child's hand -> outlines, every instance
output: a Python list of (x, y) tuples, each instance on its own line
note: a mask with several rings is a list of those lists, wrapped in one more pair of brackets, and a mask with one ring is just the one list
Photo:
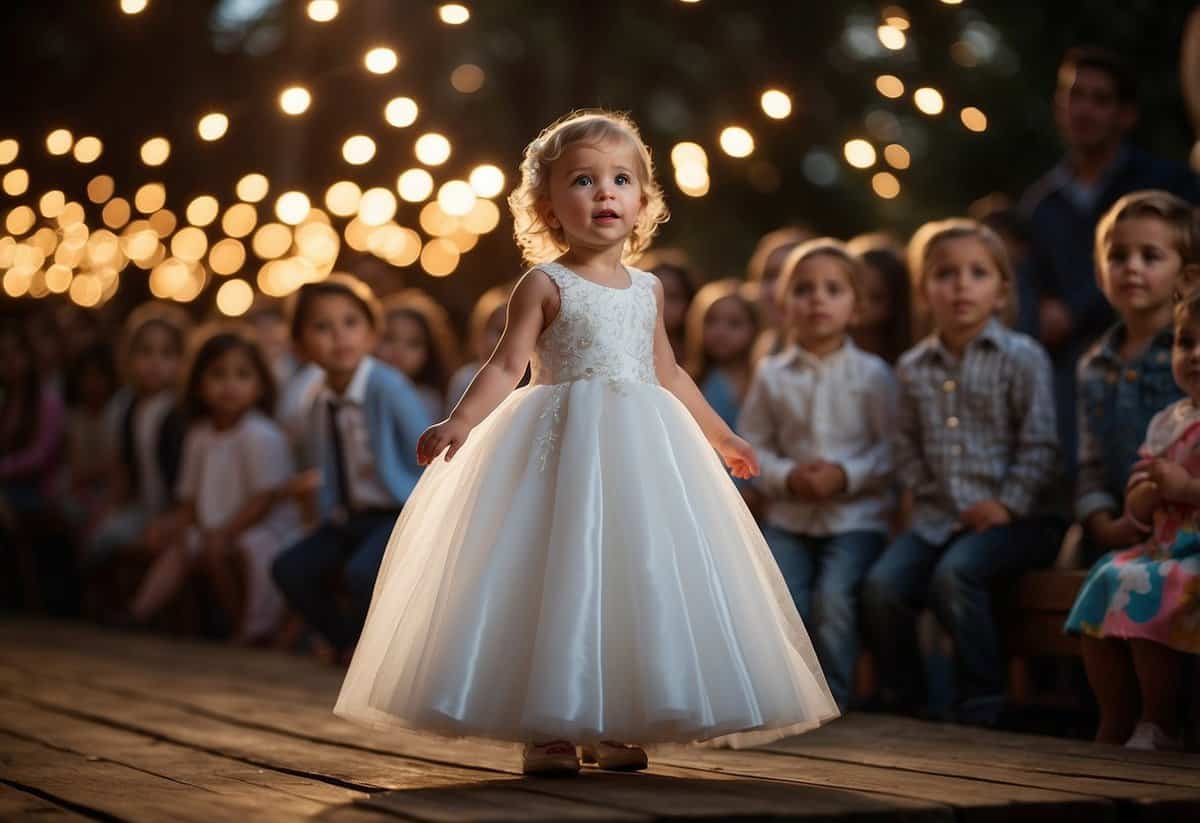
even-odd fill
[(962, 513), (961, 521), (973, 531), (977, 533), (996, 526), (1005, 525), (1012, 522), (1012, 515), (1003, 504), (995, 500), (985, 500), (975, 504)]
[(1139, 462), (1138, 467), (1144, 462), (1148, 462), (1146, 473), (1150, 480), (1164, 499), (1171, 500), (1186, 500), (1188, 493), (1191, 479), (1186, 469), (1176, 462), (1161, 458), (1149, 461)]
[(732, 434), (717, 446), (718, 452), (734, 476), (744, 480), (758, 475), (760, 470), (758, 460), (752, 446), (741, 438)]
[(425, 430), (419, 439), (417, 446), (417, 457), (419, 465), (428, 465), (447, 447), (445, 459), (448, 463), (461, 447), (469, 435), (471, 427), (451, 417)]

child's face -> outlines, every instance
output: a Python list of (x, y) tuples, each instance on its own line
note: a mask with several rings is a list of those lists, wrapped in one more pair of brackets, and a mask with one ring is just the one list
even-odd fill
[(724, 297), (715, 301), (704, 315), (703, 328), (703, 348), (707, 355), (714, 363), (723, 364), (748, 356), (755, 339), (755, 329), (745, 307), (737, 300), (731, 297)]
[(287, 325), (283, 318), (279, 315), (264, 312), (256, 315), (252, 321), (256, 340), (270, 363), (274, 362), (288, 352), (289, 346)]
[(569, 246), (600, 250), (623, 244), (634, 228), (645, 201), (641, 183), (637, 177), (638, 157), (636, 149), (629, 141), (615, 138), (597, 143), (576, 143), (569, 145), (551, 166), (548, 200), (543, 202), (543, 217), (552, 228), (561, 228)]
[(301, 331), (301, 343), (308, 357), (327, 372), (343, 376), (354, 372), (360, 363), (375, 347), (376, 335), (366, 311), (353, 299), (342, 295), (319, 295), (311, 303)]
[(991, 317), (1003, 309), (1006, 304), (1008, 287), (1002, 274), (983, 243), (974, 237), (953, 237), (938, 241), (930, 251), (925, 264), (922, 287), (935, 327), (940, 332), (960, 337), (981, 331)]
[(843, 337), (854, 315), (855, 307), (855, 295), (844, 263), (830, 255), (818, 253), (799, 262), (791, 281), (790, 289), (785, 296), (784, 313), (786, 329), (803, 347)]
[(206, 407), (214, 417), (235, 421), (256, 404), (263, 390), (262, 382), (250, 356), (244, 349), (236, 348), (226, 352), (209, 364), (202, 376), (200, 390), (202, 399)]
[(1191, 311), (1183, 310), (1177, 317), (1175, 328), (1175, 339), (1172, 351), (1172, 371), (1176, 384), (1194, 403), (1200, 403), (1200, 316)]
[(172, 388), (177, 380), (182, 352), (177, 344), (176, 336), (156, 322), (143, 328), (133, 343), (130, 361), (131, 381), (136, 392), (143, 395), (150, 395)]
[(414, 378), (424, 367), (430, 356), (429, 345), (422, 327), (414, 318), (404, 314), (392, 314), (387, 318), (381, 337), (377, 355), (410, 378)]
[(1153, 312), (1170, 304), (1183, 259), (1176, 249), (1173, 231), (1164, 221), (1151, 217), (1134, 217), (1118, 221), (1113, 225), (1100, 262), (1100, 286), (1108, 299), (1120, 315)]
[(797, 243), (785, 243), (776, 248), (769, 253), (763, 267), (763, 274), (760, 281), (759, 298), (760, 312), (765, 324), (770, 327), (777, 328), (782, 321), (781, 310), (776, 297), (776, 286), (783, 266), (788, 256), (796, 247)]
[(863, 268), (861, 299), (858, 309), (857, 318), (859, 326), (865, 330), (878, 331), (885, 327), (891, 315), (890, 294), (885, 278), (879, 270), (867, 263)]

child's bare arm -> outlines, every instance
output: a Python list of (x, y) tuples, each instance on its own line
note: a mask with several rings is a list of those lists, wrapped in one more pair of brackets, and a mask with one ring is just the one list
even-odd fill
[(509, 301), (505, 328), (494, 352), (476, 375), (448, 418), (425, 431), (417, 444), (418, 461), (422, 466), (427, 464), (448, 447), (445, 459), (450, 460), (461, 446), (472, 428), (488, 416), (514, 389), (524, 374), (537, 340), (546, 323), (545, 303), (558, 300), (557, 288), (546, 274), (537, 268), (524, 275), (514, 289)]

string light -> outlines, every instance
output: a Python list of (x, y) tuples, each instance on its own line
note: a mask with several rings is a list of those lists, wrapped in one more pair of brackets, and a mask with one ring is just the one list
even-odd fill
[(19, 142), (11, 138), (0, 140), (0, 165), (6, 165), (14, 161), (17, 157), (19, 153)]
[(910, 153), (905, 147), (899, 144), (889, 144), (884, 149), (884, 157), (887, 163), (895, 169), (902, 170), (909, 168), (911, 161)]
[(284, 89), (279, 96), (279, 106), (284, 113), (294, 116), (302, 114), (310, 108), (312, 98), (311, 94), (304, 86), (295, 85)]
[(262, 174), (256, 172), (247, 174), (240, 178), (235, 188), (235, 192), (239, 199), (247, 203), (257, 203), (265, 198), (269, 190), (269, 182), (267, 177)]
[(453, 88), (460, 93), (469, 94), (477, 92), (484, 85), (485, 73), (479, 66), (472, 64), (464, 64), (455, 68), (451, 74), (450, 81)]
[(719, 143), (723, 151), (728, 155), (735, 158), (742, 158), (747, 157), (754, 152), (754, 139), (750, 132), (744, 128), (737, 126), (731, 126), (724, 129), (719, 135)]
[(434, 238), (427, 243), (422, 250), (419, 257), (422, 268), (428, 274), (435, 277), (444, 277), (452, 273), (457, 267), (461, 256), (457, 247), (446, 238)]
[(308, 17), (313, 21), (323, 23), (333, 20), (339, 14), (339, 3), (335, 0), (311, 0), (308, 4), (306, 9)]
[(876, 31), (879, 41), (885, 48), (895, 51), (903, 49), (907, 42), (907, 38), (903, 30), (889, 24), (879, 25)]
[(479, 197), (490, 198), (497, 196), (502, 192), (505, 184), (505, 177), (501, 169), (491, 164), (483, 164), (474, 168), (471, 172), (468, 179), (471, 187)]
[(455, 3), (453, 4), (444, 4), (439, 7), (438, 12), (440, 20), (449, 25), (461, 25), (467, 22), (470, 18), (470, 11), (466, 6)]
[(39, 200), (39, 211), (45, 218), (52, 219), (57, 217), (65, 206), (66, 202), (65, 194), (60, 190), (52, 190), (43, 194)]
[(675, 181), (681, 192), (691, 197), (702, 197), (709, 192), (711, 183), (707, 169), (702, 165), (694, 163), (688, 163), (677, 167), (675, 173)]
[(18, 196), (24, 194), (28, 188), (29, 182), (29, 176), (27, 171), (22, 168), (14, 168), (5, 174), (2, 181), (2, 186), (5, 193), (11, 196)]
[(878, 196), (884, 199), (892, 199), (899, 195), (900, 191), (900, 184), (898, 179), (894, 175), (889, 172), (879, 172), (872, 176), (872, 188)]
[(918, 109), (923, 113), (931, 116), (939, 114), (944, 110), (944, 101), (940, 92), (933, 88), (929, 87), (921, 87), (916, 90), (913, 96), (914, 102)]
[(363, 165), (369, 162), (375, 156), (376, 148), (374, 140), (368, 136), (359, 134), (350, 137), (343, 143), (342, 152), (343, 158), (352, 165)]
[(93, 162), (98, 159), (102, 152), (103, 148), (102, 142), (96, 136), (85, 136), (78, 139), (75, 143), (73, 150), (73, 155), (77, 162), (84, 164), (88, 164)]
[(367, 226), (371, 227), (380, 226), (388, 222), (395, 215), (397, 208), (396, 196), (389, 190), (382, 187), (370, 188), (362, 194), (358, 209), (358, 219)]
[(876, 77), (876, 87), (880, 94), (886, 97), (894, 99), (901, 97), (904, 93), (904, 85), (900, 78), (889, 74)]
[(206, 227), (215, 220), (219, 212), (219, 204), (216, 198), (210, 195), (200, 195), (192, 200), (186, 208), (185, 215), (189, 224), (199, 227)]
[(399, 58), (393, 49), (386, 47), (377, 47), (369, 50), (364, 56), (364, 65), (369, 72), (380, 75), (387, 74), (393, 71), (398, 66)]
[(461, 219), (461, 227), (475, 234), (480, 235), (488, 233), (496, 228), (500, 220), (500, 209), (493, 201), (485, 199), (478, 199), (470, 212)]
[(107, 201), (101, 211), (101, 218), (105, 225), (112, 229), (119, 229), (129, 222), (132, 212), (128, 201), (120, 197), (116, 197)]
[(279, 223), (266, 223), (255, 232), (252, 242), (252, 247), (256, 255), (263, 259), (274, 259), (286, 254), (292, 243), (292, 232), (288, 227)]
[(418, 115), (418, 107), (415, 101), (407, 97), (395, 97), (386, 104), (384, 112), (385, 120), (391, 125), (398, 128), (408, 127), (414, 123)]
[(761, 95), (760, 104), (763, 111), (769, 118), (780, 120), (787, 118), (792, 113), (792, 101), (789, 95), (779, 89), (769, 89)]
[(847, 162), (853, 167), (863, 169), (868, 168), (875, 164), (877, 157), (875, 148), (869, 141), (859, 138), (846, 141), (844, 148), (844, 155)]
[(148, 4), (148, 0), (120, 0), (120, 8), (122, 12), (128, 15), (135, 15), (144, 11)]
[(135, 194), (134, 203), (139, 212), (146, 214), (150, 214), (164, 208), (166, 196), (166, 188), (160, 183), (147, 183), (139, 188)]
[(427, 133), (418, 138), (415, 144), (415, 153), (418, 160), (422, 163), (429, 166), (439, 166), (447, 161), (451, 153), (451, 145), (448, 139), (439, 133)]
[(254, 206), (244, 202), (231, 205), (222, 217), (222, 231), (231, 238), (242, 238), (250, 234), (254, 229), (257, 222), (257, 211)]
[(46, 139), (46, 147), (49, 154), (56, 156), (60, 156), (66, 154), (71, 151), (74, 140), (72, 133), (68, 129), (62, 128), (58, 128), (49, 133)]
[(698, 165), (704, 168), (708, 167), (708, 157), (703, 147), (694, 142), (685, 141), (676, 144), (671, 151), (670, 158), (674, 166), (693, 165)]
[(199, 136), (206, 141), (214, 141), (223, 137), (227, 132), (229, 124), (228, 116), (219, 112), (213, 112), (202, 116), (198, 122), (197, 129)]
[(246, 313), (253, 304), (254, 294), (252, 287), (243, 279), (232, 279), (222, 283), (216, 294), (216, 303), (218, 310), (228, 317), (237, 317)]
[(221, 275), (230, 275), (241, 269), (245, 262), (246, 254), (245, 247), (240, 240), (227, 237), (214, 244), (209, 253), (209, 266), (214, 273)]
[(328, 188), (325, 194), (324, 202), (331, 213), (341, 217), (348, 217), (357, 213), (362, 194), (360, 187), (352, 181), (343, 180), (335, 183)]
[(290, 225), (296, 225), (304, 221), (308, 216), (311, 209), (309, 198), (302, 191), (289, 191), (280, 195), (275, 204), (275, 213), (279, 220)]
[(140, 158), (145, 165), (154, 167), (164, 164), (169, 157), (171, 149), (169, 141), (164, 137), (153, 137), (146, 141), (140, 149)]
[(471, 185), (465, 181), (459, 180), (449, 180), (438, 189), (437, 203), (446, 214), (456, 217), (460, 217), (468, 214), (475, 203), (477, 196)]
[(974, 132), (981, 132), (986, 131), (988, 124), (987, 116), (979, 109), (975, 107), (966, 107), (961, 110), (960, 114), (960, 118), (965, 127)]
[(401, 173), (397, 181), (397, 190), (401, 198), (406, 201), (415, 203), (427, 200), (433, 192), (434, 182), (432, 175), (424, 169), (414, 168)]

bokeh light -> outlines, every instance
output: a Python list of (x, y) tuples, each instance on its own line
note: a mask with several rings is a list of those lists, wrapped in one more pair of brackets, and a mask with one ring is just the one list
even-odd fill
[(396, 212), (398, 204), (395, 195), (388, 189), (382, 187), (370, 188), (363, 193), (358, 208), (358, 219), (365, 225), (369, 227), (380, 226), (392, 219)]
[(345, 161), (353, 165), (363, 165), (369, 162), (376, 155), (376, 142), (368, 135), (356, 134), (344, 141), (342, 148), (342, 154)]
[(496, 228), (499, 223), (501, 215), (499, 207), (492, 201), (485, 199), (478, 199), (470, 212), (461, 219), (461, 227), (477, 235), (489, 233)]
[(23, 194), (27, 191), (29, 184), (29, 174), (24, 168), (14, 168), (5, 174), (2, 181), (2, 187), (5, 193), (11, 196), (18, 196)]
[(166, 162), (170, 155), (171, 148), (170, 143), (166, 138), (161, 136), (148, 139), (141, 147), (140, 156), (143, 163), (148, 166), (159, 166)]
[(286, 254), (292, 243), (292, 231), (285, 225), (278, 223), (266, 223), (255, 232), (252, 242), (252, 247), (255, 254), (264, 259), (274, 259)]
[(91, 179), (87, 185), (87, 194), (88, 198), (92, 203), (99, 204), (104, 202), (111, 198), (115, 190), (115, 182), (113, 178), (106, 174), (101, 174)]
[(420, 254), (420, 261), (422, 269), (428, 274), (435, 277), (449, 276), (457, 267), (460, 259), (460, 253), (457, 247), (446, 238), (439, 237), (433, 239), (426, 243)]
[(964, 107), (960, 113), (960, 117), (963, 124), (966, 128), (974, 132), (982, 132), (986, 131), (988, 124), (987, 118), (983, 111), (975, 107)]
[(261, 173), (249, 173), (240, 178), (235, 188), (235, 192), (239, 199), (248, 203), (258, 203), (265, 198), (269, 190), (269, 179)]
[(916, 90), (913, 96), (914, 102), (918, 109), (923, 113), (931, 116), (939, 114), (944, 110), (944, 101), (940, 92), (931, 87), (921, 87)]
[(311, 209), (311, 204), (307, 195), (302, 192), (293, 190), (280, 195), (275, 204), (275, 213), (278, 219), (285, 224), (296, 225), (304, 221), (308, 216)]
[(231, 238), (242, 238), (250, 234), (255, 228), (257, 221), (257, 209), (249, 203), (242, 202), (231, 205), (222, 216), (222, 231)]
[(52, 190), (43, 194), (39, 200), (38, 210), (45, 218), (52, 219), (57, 217), (65, 206), (66, 202), (65, 194), (60, 190)]
[(202, 229), (192, 226), (181, 228), (172, 238), (170, 248), (172, 255), (187, 262), (197, 262), (202, 259), (207, 251), (208, 244), (206, 235)]
[(418, 217), (419, 226), (428, 234), (434, 237), (443, 237), (449, 235), (458, 230), (462, 226), (459, 218), (446, 214), (436, 200), (423, 206)]
[(670, 155), (672, 164), (676, 166), (698, 165), (707, 169), (708, 163), (708, 158), (704, 148), (694, 142), (687, 141), (674, 144)]
[(423, 164), (429, 166), (437, 166), (443, 164), (449, 159), (451, 152), (451, 145), (449, 140), (444, 136), (438, 133), (426, 133), (417, 139), (414, 149), (417, 159)]
[(675, 181), (681, 192), (691, 197), (703, 197), (709, 192), (711, 183), (707, 168), (697, 163), (687, 163), (676, 167), (675, 174)]
[(214, 244), (209, 253), (209, 266), (214, 273), (221, 275), (230, 275), (238, 272), (245, 263), (246, 253), (243, 243), (239, 240), (227, 237)]
[(312, 99), (311, 93), (303, 86), (296, 85), (285, 88), (279, 95), (279, 106), (284, 113), (294, 116), (302, 114), (309, 109)]
[(460, 217), (468, 214), (477, 200), (477, 196), (474, 190), (468, 182), (460, 180), (449, 180), (438, 189), (437, 201), (442, 210), (451, 216)]
[(306, 10), (308, 17), (313, 21), (322, 23), (331, 21), (339, 14), (339, 3), (335, 0), (310, 0)]
[(56, 156), (64, 155), (70, 152), (74, 142), (74, 138), (71, 132), (67, 129), (63, 128), (53, 130), (49, 133), (46, 139), (46, 148), (49, 154)]
[(909, 151), (903, 146), (899, 144), (889, 144), (884, 149), (884, 157), (887, 163), (895, 169), (902, 170), (909, 168), (911, 161), (911, 157)]
[(206, 227), (215, 220), (219, 213), (219, 203), (213, 195), (200, 195), (193, 199), (186, 208), (185, 215), (189, 224), (199, 227)]
[(419, 111), (417, 103), (411, 98), (402, 96), (391, 99), (386, 105), (384, 111), (385, 120), (391, 125), (398, 128), (403, 128), (412, 125), (417, 118)]
[(129, 202), (122, 197), (115, 197), (106, 202), (101, 212), (102, 222), (111, 229), (120, 229), (128, 223), (132, 214)]
[(380, 75), (389, 73), (397, 68), (399, 60), (395, 51), (387, 47), (375, 47), (366, 52), (364, 56), (364, 65), (369, 72)]
[(150, 214), (163, 208), (166, 200), (166, 190), (162, 183), (153, 182), (142, 185), (135, 194), (134, 204), (138, 211), (144, 214)]
[(735, 158), (744, 158), (752, 154), (754, 150), (754, 139), (750, 132), (741, 126), (730, 126), (722, 130), (719, 137), (719, 143), (723, 151), (728, 155)]
[(30, 206), (20, 205), (10, 210), (6, 218), (5, 227), (8, 232), (15, 236), (23, 235), (31, 229), (36, 221), (36, 214)]
[(197, 125), (197, 131), (201, 139), (211, 142), (220, 139), (227, 133), (229, 122), (228, 116), (220, 112), (211, 112), (201, 117)]
[(149, 216), (148, 220), (151, 226), (160, 238), (167, 238), (175, 229), (178, 223), (175, 213), (168, 209), (164, 208)]
[(71, 267), (62, 264), (56, 263), (46, 269), (45, 276), (46, 285), (50, 292), (57, 294), (61, 294), (67, 292), (71, 284), (73, 277), (73, 272)]
[(903, 49), (907, 42), (907, 38), (904, 31), (890, 24), (883, 24), (878, 27), (876, 31), (880, 43), (886, 48), (894, 51)]
[(254, 294), (253, 288), (243, 279), (232, 279), (223, 283), (217, 291), (215, 300), (218, 310), (223, 314), (230, 317), (237, 317), (246, 313), (253, 304)]
[(148, 0), (120, 0), (120, 8), (122, 12), (128, 15), (135, 15), (140, 13), (146, 9), (148, 4)]
[(356, 183), (346, 180), (342, 180), (331, 185), (326, 191), (324, 201), (327, 209), (336, 216), (347, 217), (356, 213), (362, 196), (362, 191)]
[(98, 159), (103, 150), (103, 145), (99, 138), (90, 135), (79, 138), (75, 143), (73, 150), (73, 155), (77, 162), (84, 164), (88, 164), (93, 162)]
[(10, 138), (6, 138), (0, 141), (0, 165), (6, 165), (14, 161), (17, 157), (19, 153), (19, 143), (16, 139)]
[(904, 83), (900, 78), (890, 74), (877, 76), (875, 85), (880, 94), (886, 97), (894, 99), (902, 96), (905, 90)]
[(505, 177), (503, 171), (497, 166), (490, 164), (483, 164), (474, 168), (469, 175), (470, 186), (479, 197), (490, 198), (495, 197), (503, 191), (505, 183)]
[(456, 3), (442, 4), (438, 10), (438, 14), (441, 21), (449, 25), (461, 25), (467, 22), (470, 18), (470, 11), (466, 6)]
[(898, 179), (891, 172), (879, 172), (872, 176), (872, 187), (875, 193), (880, 197), (884, 199), (892, 199), (899, 195), (901, 186)]
[(760, 104), (763, 111), (769, 118), (780, 120), (789, 117), (793, 107), (791, 97), (783, 91), (776, 89), (768, 89), (761, 94)]
[(843, 150), (846, 161), (853, 167), (863, 169), (868, 168), (875, 164), (877, 157), (875, 147), (865, 139), (855, 138), (846, 142)]
[(434, 180), (431, 174), (424, 169), (415, 168), (404, 171), (397, 179), (397, 190), (403, 200), (414, 203), (426, 201), (432, 194), (434, 187)]
[(450, 82), (453, 88), (460, 93), (469, 94), (475, 93), (483, 87), (486, 77), (482, 68), (473, 64), (463, 64), (456, 67), (451, 73)]

